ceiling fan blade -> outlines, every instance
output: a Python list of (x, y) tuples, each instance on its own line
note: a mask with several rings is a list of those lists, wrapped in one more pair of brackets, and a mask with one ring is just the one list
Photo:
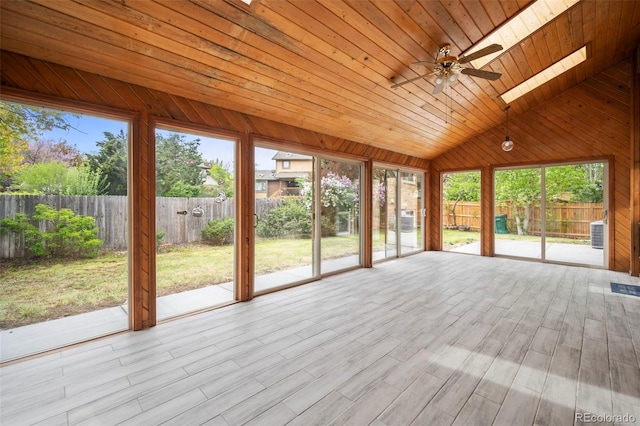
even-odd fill
[(422, 79), (432, 74), (432, 72), (425, 74), (412, 78), (401, 82), (392, 84), (390, 88), (394, 89), (398, 87), (411, 82)]
[(481, 70), (470, 68), (463, 68), (461, 71), (462, 74), (468, 75), (485, 79), (490, 80), (496, 80), (501, 77), (501, 73), (493, 72), (491, 71)]
[(432, 94), (434, 95), (438, 94), (442, 92), (445, 86), (445, 83), (444, 78), (440, 83), (435, 86), (433, 91)]
[(503, 47), (499, 44), (493, 44), (463, 57), (458, 60), (458, 63), (463, 64), (477, 59), (484, 56), (494, 53), (503, 49)]

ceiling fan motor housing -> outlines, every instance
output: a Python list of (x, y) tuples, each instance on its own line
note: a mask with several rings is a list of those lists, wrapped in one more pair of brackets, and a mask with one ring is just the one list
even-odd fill
[(449, 56), (445, 56), (439, 59), (438, 60), (437, 62), (444, 65), (450, 65), (457, 62), (458, 60), (459, 59), (455, 56), (453, 56), (447, 55)]

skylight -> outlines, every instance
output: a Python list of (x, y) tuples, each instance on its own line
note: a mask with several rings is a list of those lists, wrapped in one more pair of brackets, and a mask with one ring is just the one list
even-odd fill
[(502, 45), (504, 50), (491, 54), (470, 62), (478, 70), (493, 60), (502, 53), (529, 36), (547, 23), (563, 13), (580, 0), (537, 0), (486, 37), (466, 52), (464, 54), (469, 54), (495, 43)]
[(583, 62), (587, 59), (587, 46), (584, 46), (563, 59), (523, 82), (501, 95), (501, 97), (507, 104), (551, 80), (571, 69)]

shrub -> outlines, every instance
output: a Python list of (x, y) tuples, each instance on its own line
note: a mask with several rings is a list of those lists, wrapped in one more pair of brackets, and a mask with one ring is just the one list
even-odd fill
[(188, 184), (181, 181), (177, 181), (171, 188), (165, 192), (162, 196), (169, 197), (182, 197), (187, 198), (200, 197), (202, 194), (202, 187), (200, 186)]
[(106, 193), (109, 185), (106, 175), (102, 175), (100, 168), (96, 170), (92, 170), (87, 164), (68, 169), (66, 180), (66, 185), (63, 192), (66, 195), (98, 195)]
[(163, 239), (166, 234), (165, 232), (161, 231), (157, 231), (156, 234), (156, 250), (157, 252), (161, 244), (161, 240)]
[(35, 257), (39, 257), (45, 255), (42, 233), (37, 227), (31, 224), (27, 215), (22, 213), (17, 213), (14, 218), (6, 218), (0, 221), (0, 231), (2, 234), (11, 233), (15, 234), (16, 238), (24, 237), (25, 248)]
[(55, 161), (39, 163), (24, 168), (17, 172), (13, 177), (13, 184), (18, 190), (36, 194), (62, 194), (64, 190), (67, 174), (67, 166), (61, 162)]
[(0, 221), (0, 232), (10, 232), (24, 236), (26, 249), (35, 257), (54, 257), (61, 258), (96, 257), (102, 244), (101, 240), (97, 238), (98, 230), (93, 217), (89, 216), (77, 215), (69, 209), (56, 210), (44, 204), (38, 204), (31, 219), (41, 223), (44, 230), (30, 223), (28, 216), (19, 212), (14, 219), (7, 218)]
[(232, 218), (227, 218), (223, 219), (217, 219), (208, 222), (206, 227), (202, 231), (202, 240), (208, 244), (217, 245), (224, 245), (233, 242), (234, 222)]
[(310, 237), (312, 228), (311, 216), (309, 211), (303, 200), (299, 199), (286, 199), (282, 206), (270, 210), (259, 220), (256, 226), (256, 232), (259, 237), (264, 238), (291, 238)]

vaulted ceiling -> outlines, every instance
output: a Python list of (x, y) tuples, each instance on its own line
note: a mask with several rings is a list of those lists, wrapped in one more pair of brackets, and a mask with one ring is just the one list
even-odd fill
[(629, 57), (640, 40), (640, 1), (583, 0), (509, 49), (481, 69), (502, 73), (502, 77), (492, 82), (462, 74), (456, 83), (436, 96), (432, 94), (435, 82), (432, 76), (392, 89), (391, 84), (422, 75), (427, 68), (412, 64), (417, 61), (433, 61), (439, 47), (448, 43), (454, 56), (466, 51), (531, 4), (528, 0), (353, 1), (255, 0), (247, 7), (239, 0), (132, 0), (110, 1), (80, 0), (7, 0), (0, 2), (1, 23), (0, 40), (2, 49), (288, 124), (419, 157), (432, 158), (503, 122), (505, 103), (498, 96), (586, 44), (589, 48), (589, 57), (584, 63), (511, 103), (511, 114), (519, 114)]

